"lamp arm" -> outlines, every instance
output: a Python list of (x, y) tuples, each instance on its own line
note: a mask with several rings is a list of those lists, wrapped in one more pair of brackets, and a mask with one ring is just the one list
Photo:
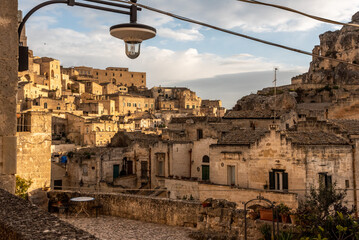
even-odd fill
[(61, 3), (67, 4), (69, 6), (77, 6), (95, 9), (105, 11), (123, 14), (130, 15), (130, 21), (132, 22), (136, 22), (137, 18), (137, 10), (141, 11), (141, 8), (139, 8), (134, 5), (129, 6), (122, 4), (112, 3), (99, 0), (84, 0), (86, 1), (93, 2), (106, 5), (114, 6), (122, 8), (126, 8), (130, 9), (130, 11), (126, 11), (109, 8), (81, 3), (75, 2), (75, 0), (51, 0), (42, 3), (36, 6), (29, 11), (25, 16), (20, 24), (18, 28), (18, 35), (20, 40), (21, 33), (24, 26), (29, 17), (35, 12), (41, 8), (52, 4)]
[(29, 11), (25, 16), (20, 24), (18, 28), (18, 34), (20, 40), (21, 33), (24, 26), (29, 17), (35, 12), (41, 8), (45, 6), (57, 3), (62, 3), (69, 4), (71, 0), (54, 0), (50, 1), (44, 2), (36, 6)]

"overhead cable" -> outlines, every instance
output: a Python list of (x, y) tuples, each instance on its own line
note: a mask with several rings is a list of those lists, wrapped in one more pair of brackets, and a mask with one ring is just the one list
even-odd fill
[(133, 4), (135, 5), (151, 11), (155, 12), (175, 18), (184, 21), (192, 23), (210, 28), (223, 32), (234, 35), (244, 38), (259, 42), (284, 49), (295, 52), (311, 56), (318, 58), (325, 59), (332, 61), (346, 64), (355, 67), (359, 68), (359, 65), (342, 60), (324, 56), (316, 54), (306, 51), (294, 48), (279, 44), (264, 40), (236, 32), (222, 28), (202, 22), (185, 17), (168, 12), (154, 8), (141, 4), (123, 0), (110, 0), (113, 1), (120, 2), (124, 3)]
[(254, 4), (263, 5), (273, 7), (284, 10), (296, 13), (313, 19), (324, 22), (332, 24), (341, 25), (346, 26), (359, 27), (359, 24), (349, 23), (344, 23), (316, 16), (305, 13), (297, 10), (280, 5), (273, 4), (267, 3), (262, 2), (254, 0), (236, 0), (239, 1)]

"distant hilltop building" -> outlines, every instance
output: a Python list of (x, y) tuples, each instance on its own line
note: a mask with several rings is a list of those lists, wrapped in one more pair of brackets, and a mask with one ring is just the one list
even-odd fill
[(146, 87), (146, 72), (132, 72), (127, 69), (129, 68), (113, 67), (109, 67), (104, 70), (102, 69), (96, 69), (89, 67), (79, 66), (81, 67), (62, 68), (63, 73), (68, 75), (70, 79), (80, 81), (94, 81), (99, 84), (104, 83), (111, 83), (115, 85), (132, 86), (139, 87), (137, 88), (142, 88)]

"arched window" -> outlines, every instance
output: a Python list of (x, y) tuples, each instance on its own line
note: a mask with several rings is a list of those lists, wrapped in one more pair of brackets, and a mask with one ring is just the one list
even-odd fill
[(44, 109), (47, 109), (47, 103), (45, 101), (44, 105)]
[(210, 161), (209, 157), (206, 155), (204, 155), (202, 159), (202, 162), (205, 163), (209, 163)]

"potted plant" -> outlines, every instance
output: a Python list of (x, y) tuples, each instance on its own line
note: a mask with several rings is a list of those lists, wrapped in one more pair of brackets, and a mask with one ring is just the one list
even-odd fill
[(262, 208), (259, 210), (260, 214), (260, 219), (262, 220), (273, 221), (273, 212), (272, 208)]
[(277, 207), (279, 214), (281, 217), (283, 223), (289, 223), (289, 215), (291, 210), (288, 206), (283, 203), (282, 203), (277, 206)]
[(297, 219), (297, 213), (295, 209), (294, 209), (290, 211), (290, 216), (289, 214), (291, 222), (293, 225), (296, 225)]
[(258, 218), (259, 217), (259, 213), (258, 212), (254, 210), (250, 210), (248, 213), (248, 218), (254, 220)]
[(212, 203), (211, 205), (211, 199), (207, 199), (203, 202), (202, 203), (203, 208), (207, 207), (211, 207)]

